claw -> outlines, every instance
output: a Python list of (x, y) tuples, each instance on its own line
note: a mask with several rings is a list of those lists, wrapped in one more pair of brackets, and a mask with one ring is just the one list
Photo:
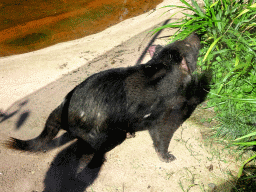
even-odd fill
[(164, 162), (168, 163), (172, 161), (176, 160), (176, 157), (169, 152), (165, 153), (167, 154), (162, 154), (159, 152), (157, 152), (159, 159)]

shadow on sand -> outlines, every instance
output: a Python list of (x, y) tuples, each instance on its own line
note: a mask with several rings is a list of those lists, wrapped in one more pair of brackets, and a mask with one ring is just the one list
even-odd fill
[[(83, 141), (78, 140), (74, 142), (74, 143), (67, 147), (58, 154), (53, 161), (47, 173), (44, 181), (45, 187), (44, 192), (53, 192), (51, 191), (59, 192), (64, 191), (68, 192), (74, 191), (81, 192), (85, 191), (86, 188), (92, 184), (97, 177), (105, 159), (103, 154), (94, 155), (90, 150), (90, 146), (89, 146)], [(63, 145), (73, 139), (66, 133), (60, 137), (53, 140), (50, 147), (52, 149), (61, 145)]]

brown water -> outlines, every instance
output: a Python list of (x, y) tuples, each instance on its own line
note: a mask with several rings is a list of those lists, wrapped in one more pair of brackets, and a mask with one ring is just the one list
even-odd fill
[(139, 15), (156, 7), (156, 5), (162, 2), (162, 0), (153, 0), (149, 1), (145, 0), (36, 0), (0, 0), (0, 56), (4, 56), (28, 52), (36, 50), (58, 43), (83, 37), (103, 30), (110, 26), (120, 22), (125, 19)]

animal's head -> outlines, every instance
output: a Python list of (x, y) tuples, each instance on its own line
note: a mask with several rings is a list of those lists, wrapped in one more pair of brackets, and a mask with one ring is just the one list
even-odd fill
[(190, 36), (185, 39), (180, 41), (176, 41), (162, 48), (157, 50), (152, 59), (157, 60), (165, 64), (166, 65), (170, 65), (176, 64), (180, 65), (182, 72), (190, 74), (194, 72), (196, 68), (197, 58), (198, 60), (198, 55), (200, 47), (200, 40), (198, 36), (194, 33), (193, 32)]

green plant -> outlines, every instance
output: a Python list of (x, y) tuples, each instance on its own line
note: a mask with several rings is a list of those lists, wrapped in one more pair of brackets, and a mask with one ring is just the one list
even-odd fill
[[(241, 177), (244, 167), (247, 163), (256, 158), (256, 154), (252, 156), (245, 161), (244, 162), (240, 168), (239, 167), (238, 178), (240, 178)], [(248, 142), (244, 142), (234, 143), (235, 145), (239, 145), (247, 147), (250, 147), (256, 145), (256, 141), (250, 141)], [(254, 136), (256, 136), (256, 132), (252, 132), (254, 133), (251, 133), (242, 137), (235, 139), (235, 141), (237, 141), (242, 140), (246, 138), (250, 138)]]
[[(226, 0), (220, 0), (216, 1), (208, 0), (204, 0), (204, 7), (202, 10), (195, 0), (191, 0), (192, 6), (184, 0), (180, 0), (185, 6), (169, 5), (162, 8), (172, 8), (176, 9), (179, 8), (184, 16), (179, 21), (167, 24), (154, 30), (156, 32), (164, 28), (179, 28), (172, 37), (170, 41), (175, 41), (178, 39), (183, 39), (195, 31), (200, 35), (204, 35), (202, 44), (208, 45), (202, 61), (212, 61), (214, 56), (226, 53), (231, 50), (235, 51), (232, 56), (236, 59), (234, 65), (236, 67), (233, 71), (246, 66), (238, 66), (239, 62), (240, 54), (244, 51), (250, 55), (246, 58), (249, 63), (256, 55), (255, 50), (256, 43), (254, 38), (252, 38), (249, 30), (253, 30), (256, 24), (255, 14), (256, 16), (256, 4), (252, 4), (253, 0), (249, 0), (247, 4), (241, 3), (244, 1)], [(227, 79), (233, 73), (231, 72), (223, 79)], [(217, 61), (221, 61), (222, 57), (218, 56)], [(192, 14), (184, 13), (189, 10)], [(176, 13), (171, 16), (172, 18)], [(211, 51), (215, 50), (215, 52)]]

